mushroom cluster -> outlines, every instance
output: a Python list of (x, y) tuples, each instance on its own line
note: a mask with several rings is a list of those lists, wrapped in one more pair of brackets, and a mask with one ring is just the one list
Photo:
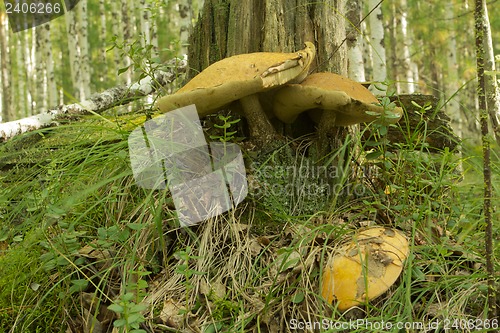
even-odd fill
[(260, 104), (257, 94), (262, 93), (290, 82), (300, 82), (304, 79), (315, 56), (315, 46), (307, 41), (304, 49), (294, 53), (280, 53), (262, 52), (238, 55), (226, 58), (209, 66), (174, 94), (161, 98), (158, 103), (159, 108), (163, 113), (188, 105), (195, 104), (201, 117), (217, 111), (235, 101), (239, 101), (244, 114), (248, 121), (250, 129), (250, 136), (256, 138), (274, 132), (270, 123)]
[[(299, 84), (290, 84), (279, 90), (274, 97), (274, 105), (273, 110), (276, 117), (280, 120), (286, 123), (290, 123), (294, 121), (300, 113), (307, 111), (314, 121), (319, 122), (323, 112), (335, 113), (335, 126), (347, 126), (376, 120), (378, 115), (384, 113), (384, 108), (380, 106), (376, 97), (366, 88), (362, 84), (336, 74), (324, 72), (312, 74), (307, 77)], [(398, 116), (390, 118), (389, 122), (396, 122), (400, 117), (402, 113), (402, 108), (395, 108), (394, 113)]]
[[(327, 113), (329, 121), (335, 120), (333, 126), (346, 126), (376, 120), (378, 114), (384, 113), (384, 108), (378, 104), (377, 98), (367, 89), (359, 83), (332, 73), (317, 73), (307, 76), (316, 53), (314, 44), (306, 41), (304, 49), (293, 53), (281, 53), (261, 52), (232, 56), (210, 65), (174, 94), (163, 97), (158, 101), (159, 111), (166, 112), (188, 105), (195, 104), (200, 117), (216, 112), (234, 102), (238, 102), (249, 125), (250, 137), (266, 142), (273, 139), (276, 133), (267, 116), (273, 116), (286, 123), (292, 123), (299, 114), (307, 111), (313, 120), (318, 122), (322, 114)], [(263, 110), (259, 98), (265, 95), (272, 98), (271, 110)], [(384, 120), (388, 122), (397, 122), (403, 112), (399, 107), (392, 111), (397, 116)]]

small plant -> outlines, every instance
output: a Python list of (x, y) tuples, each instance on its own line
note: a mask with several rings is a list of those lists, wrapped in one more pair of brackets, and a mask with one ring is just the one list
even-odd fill
[(231, 141), (235, 139), (234, 135), (238, 132), (236, 131), (229, 131), (230, 128), (234, 125), (238, 123), (241, 119), (230, 120), (232, 116), (228, 115), (230, 116), (219, 115), (218, 117), (223, 123), (222, 125), (214, 124), (214, 127), (223, 130), (223, 134), (221, 135), (212, 135), (211, 134), (210, 139), (215, 140), (217, 140), (224, 143), (227, 142)]
[[(185, 250), (181, 250), (176, 252), (174, 256), (178, 261), (179, 259), (179, 264), (176, 266), (175, 273), (183, 275), (185, 277), (185, 281), (183, 282), (185, 286), (186, 304), (189, 304), (188, 299), (191, 292), (195, 286), (193, 285), (192, 280), (193, 275), (202, 275), (206, 273), (200, 272), (189, 268), (189, 264), (190, 260), (195, 259), (202, 259), (202, 257), (192, 255), (191, 252), (192, 251), (190, 246), (187, 246)], [(188, 310), (181, 310), (181, 314), (186, 314)]]
[(120, 332), (125, 333), (146, 333), (146, 331), (140, 328), (140, 324), (146, 321), (142, 313), (142, 312), (146, 310), (148, 306), (140, 302), (145, 297), (148, 284), (143, 278), (151, 273), (140, 268), (139, 270), (129, 272), (132, 276), (137, 277), (137, 282), (130, 283), (125, 287), (126, 292), (123, 294), (112, 304), (107, 308), (119, 314), (120, 318), (114, 321), (113, 326), (119, 329)]

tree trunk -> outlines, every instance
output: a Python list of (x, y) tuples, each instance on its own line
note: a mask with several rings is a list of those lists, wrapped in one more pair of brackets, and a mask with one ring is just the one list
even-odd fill
[(488, 10), (485, 2), (483, 2), (483, 18), (485, 27), (484, 32), (484, 47), (485, 53), (484, 66), (484, 70), (487, 71), (484, 78), (485, 82), (485, 87), (486, 101), (494, 135), (498, 144), (500, 145), (500, 91), (497, 83), (495, 71), (496, 70), (495, 66), (494, 49), (492, 39), (491, 28), (488, 15)]
[(344, 11), (339, 1), (329, 0), (318, 3), (313, 3), (303, 0), (298, 0), (291, 2), (283, 0), (275, 1), (250, 0), (241, 2), (236, 0), (207, 0), (204, 5), (201, 17), (189, 39), (189, 56), (190, 78), (214, 62), (233, 55), (247, 53), (263, 51), (274, 52), (292, 52), (303, 48), (305, 40), (315, 42), (317, 49), (316, 63), (312, 67), (317, 71), (333, 71), (339, 73), (346, 73), (346, 59), (345, 46), (341, 45), (345, 35), (344, 19), (341, 15)]
[(485, 228), (485, 246), (486, 268), (488, 287), (488, 317), (489, 321), (498, 320), (497, 305), (496, 300), (497, 286), (495, 276), (495, 271), (493, 237), (492, 204), (491, 206), (492, 190), (491, 159), (491, 146), (489, 135), (487, 101), (485, 93), (485, 74), (484, 70), (485, 58), (485, 38), (487, 27), (485, 7), (486, 9), (486, 4), (485, 0), (476, 0), (474, 13), (475, 21), (476, 53), (476, 58), (478, 78), (478, 86), (477, 91), (479, 106), (479, 115), (481, 127), (481, 132), (483, 152), (483, 184), (484, 188), (483, 203), (483, 209)]
[[(369, 17), (371, 45), (373, 49), (373, 74), (372, 81), (384, 82), (387, 76), (386, 61), (386, 56), (384, 40), (384, 31), (383, 18), (380, 0), (369, 0), (369, 8), (374, 9)], [(384, 92), (372, 86), (372, 90), (375, 94)]]
[(106, 20), (109, 17), (106, 12), (105, 0), (99, 0), (99, 10), (102, 14), (101, 16), (99, 28), (100, 44), (99, 48), (100, 48), (98, 60), (100, 66), (97, 74), (98, 76), (99, 82), (104, 82), (105, 74), (107, 66), (106, 67), (107, 61), (107, 57), (106, 55), (108, 47), (106, 47), (108, 42), (106, 38), (107, 35)]
[[(447, 74), (448, 78), (444, 84), (445, 90), (445, 100), (447, 101), (446, 110), (451, 119), (451, 123), (455, 133), (460, 137), (463, 137), (463, 127), (464, 117), (460, 109), (460, 105), (458, 100), (458, 96), (453, 96), (459, 92), (458, 64), (457, 61), (457, 50), (455, 32), (454, 28), (450, 26), (450, 35), (447, 39), (448, 52), (447, 53)], [(454, 8), (453, 3), (446, 3), (445, 18), (451, 21), (455, 15), (453, 8)]]
[(10, 51), (7, 46), (8, 46), (9, 40), (8, 36), (9, 32), (9, 28), (7, 22), (7, 17), (4, 12), (0, 12), (0, 53), (1, 59), (0, 59), (2, 90), (2, 121), (7, 122), (15, 119), (12, 102), (13, 102), (12, 97), (11, 98), (13, 91), (10, 87), (11, 74), (10, 61)]
[(401, 86), (403, 91), (408, 94), (411, 94), (415, 92), (413, 68), (410, 55), (410, 45), (412, 45), (412, 39), (408, 31), (408, 8), (406, 0), (400, 0), (401, 24), (402, 49), (402, 66), (403, 64), (405, 82)]
[(79, 77), (80, 99), (85, 99), (89, 97), (91, 92), (90, 89), (90, 85), (91, 69), (89, 63), (90, 59), (89, 56), (88, 29), (87, 6), (87, 0), (80, 0), (76, 7), (78, 20), (78, 41), (80, 48), (80, 57), (81, 77)]
[[(133, 27), (131, 21), (131, 17), (130, 13), (133, 6), (133, 1), (127, 0), (122, 2), (121, 12), (123, 35), (123, 40), (126, 44), (129, 42), (133, 32)], [(127, 71), (123, 73), (125, 80), (125, 84), (129, 86), (132, 81), (132, 75), (130, 65), (132, 64), (131, 60), (128, 56), (124, 56), (124, 67), (130, 67)]]
[(48, 40), (46, 36), (47, 31), (43, 25), (35, 27), (36, 43), (36, 49), (35, 53), (36, 65), (35, 70), (36, 82), (34, 98), (36, 105), (35, 113), (39, 113), (43, 111), (41, 110), (46, 110), (48, 105), (46, 97), (47, 95), (46, 65), (46, 61), (44, 51), (48, 48), (44, 45)]
[(362, 36), (360, 32), (361, 12), (362, 4), (361, 0), (347, 1), (346, 14), (347, 22), (346, 33), (347, 43), (348, 65), (348, 77), (358, 82), (365, 82), (365, 75), (363, 57), (362, 40)]

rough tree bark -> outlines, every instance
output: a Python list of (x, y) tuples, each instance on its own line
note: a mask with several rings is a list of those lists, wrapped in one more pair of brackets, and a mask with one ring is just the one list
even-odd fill
[(493, 320), (498, 318), (496, 298), (497, 288), (495, 281), (495, 269), (493, 259), (493, 228), (491, 198), (492, 196), (492, 185), (490, 155), (491, 146), (489, 135), (489, 124), (488, 120), (489, 116), (487, 106), (485, 91), (485, 74), (484, 70), (485, 60), (485, 38), (487, 27), (486, 28), (485, 11), (486, 5), (485, 0), (475, 0), (475, 20), (476, 56), (478, 79), (478, 89), (477, 89), (479, 104), (479, 112), (483, 150), (483, 158), (484, 194), (483, 198), (484, 202), (483, 206), (483, 210), (485, 226), (485, 243), (486, 269), (488, 284), (488, 319)]
[(496, 70), (494, 54), (494, 49), (492, 39), (491, 28), (489, 20), (487, 5), (483, 1), (483, 17), (485, 30), (484, 31), (484, 46), (485, 50), (484, 69), (487, 72), (484, 78), (485, 82), (485, 86), (486, 100), (494, 135), (498, 144), (500, 145), (500, 91), (497, 82), (495, 72)]

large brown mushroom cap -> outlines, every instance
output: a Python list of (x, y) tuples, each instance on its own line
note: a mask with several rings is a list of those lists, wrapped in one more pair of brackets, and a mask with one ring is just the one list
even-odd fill
[[(300, 113), (308, 111), (315, 121), (319, 121), (320, 117), (323, 112), (336, 112), (335, 126), (346, 126), (375, 120), (378, 117), (365, 113), (368, 111), (381, 114), (385, 110), (379, 105), (376, 97), (367, 89), (361, 84), (336, 74), (332, 73), (316, 73), (309, 76), (299, 84), (291, 84), (287, 85), (278, 91), (274, 98), (273, 112), (277, 118), (284, 122), (289, 123), (293, 122)], [(402, 109), (397, 108), (393, 111), (401, 117)], [(398, 118), (390, 119), (390, 122), (397, 122)]]
[(289, 82), (300, 82), (306, 75), (315, 55), (315, 46), (307, 41), (305, 49), (294, 53), (280, 53), (262, 52), (238, 55), (226, 58), (209, 66), (173, 95), (162, 97), (158, 102), (159, 109), (164, 112), (195, 103), (200, 116), (209, 114), (232, 102), (243, 98)]

